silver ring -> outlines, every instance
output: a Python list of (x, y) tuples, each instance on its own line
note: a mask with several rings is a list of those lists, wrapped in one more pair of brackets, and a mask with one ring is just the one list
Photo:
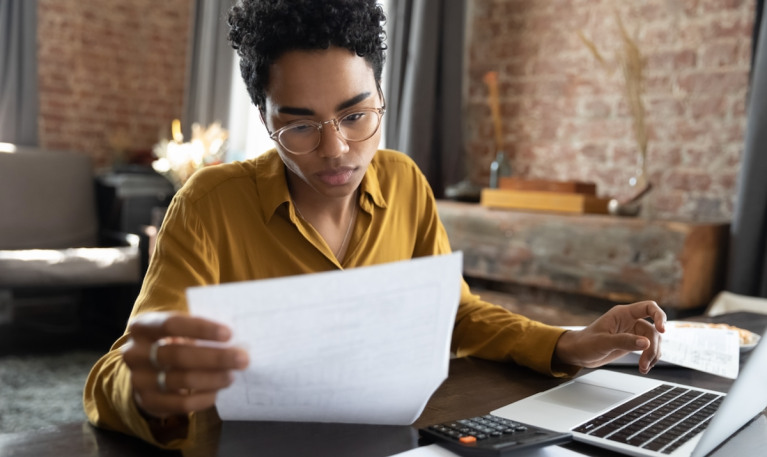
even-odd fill
[(152, 343), (150, 347), (149, 358), (152, 365), (155, 369), (160, 370), (164, 369), (166, 367), (161, 366), (158, 361), (157, 357), (158, 355), (158, 351), (159, 347), (164, 346), (169, 342), (165, 339), (159, 339)]
[(164, 393), (167, 392), (166, 379), (166, 372), (162, 370), (158, 372), (157, 378), (157, 382), (159, 390)]

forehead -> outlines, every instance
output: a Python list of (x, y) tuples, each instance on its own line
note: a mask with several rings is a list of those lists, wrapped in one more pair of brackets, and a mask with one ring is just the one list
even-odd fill
[(363, 92), (375, 92), (375, 81), (373, 71), (365, 59), (346, 49), (331, 47), (325, 50), (293, 51), (285, 53), (270, 66), (269, 82), (266, 88), (267, 103), (283, 106), (305, 107), (320, 110), (335, 106)]

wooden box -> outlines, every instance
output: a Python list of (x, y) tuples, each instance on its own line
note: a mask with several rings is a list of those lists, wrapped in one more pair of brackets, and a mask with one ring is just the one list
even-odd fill
[(524, 179), (513, 177), (502, 177), (499, 181), (499, 188), (503, 189), (523, 191), (551, 192), (577, 194), (597, 196), (597, 188), (595, 183), (588, 183), (572, 181), (554, 181), (535, 179)]
[(582, 214), (588, 213), (593, 214), (607, 214), (609, 199), (598, 198), (594, 196), (574, 193), (562, 193), (543, 191), (520, 191), (504, 189), (491, 189), (487, 188), (482, 190), (480, 205), (495, 208), (505, 208), (564, 212)]

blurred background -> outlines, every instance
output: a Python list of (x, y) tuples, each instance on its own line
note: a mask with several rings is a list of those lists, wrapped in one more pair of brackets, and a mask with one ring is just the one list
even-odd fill
[[(722, 289), (748, 296), (767, 296), (764, 265), (767, 207), (766, 159), (757, 154), (767, 126), (758, 124), (765, 100), (749, 96), (753, 92), (763, 1), (749, 0), (384, 0), (389, 48), (383, 84), (388, 107), (381, 147), (399, 150), (413, 157), (433, 187), (453, 248), (465, 250), (467, 279), (490, 301), (554, 325), (585, 325), (617, 302), (656, 298), (671, 314), (702, 313)], [(249, 160), (273, 147), (244, 88), (236, 55), (226, 42), (228, 0), (0, 0), (0, 434), (24, 431), (43, 426), (84, 420), (80, 399), (87, 371), (122, 332), (143, 278), (164, 213), (176, 190), (199, 168), (236, 160)], [(502, 188), (501, 177), (524, 183), (587, 183), (599, 211), (532, 208), (533, 194), (518, 194), (523, 206), (501, 203), (507, 212), (489, 211), (481, 189)], [(606, 215), (608, 200), (634, 205), (633, 217)]]

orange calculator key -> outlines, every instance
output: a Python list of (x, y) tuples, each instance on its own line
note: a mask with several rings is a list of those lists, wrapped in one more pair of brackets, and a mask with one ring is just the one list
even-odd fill
[(472, 443), (476, 442), (476, 438), (473, 436), (466, 436), (460, 438), (459, 441), (463, 443)]

